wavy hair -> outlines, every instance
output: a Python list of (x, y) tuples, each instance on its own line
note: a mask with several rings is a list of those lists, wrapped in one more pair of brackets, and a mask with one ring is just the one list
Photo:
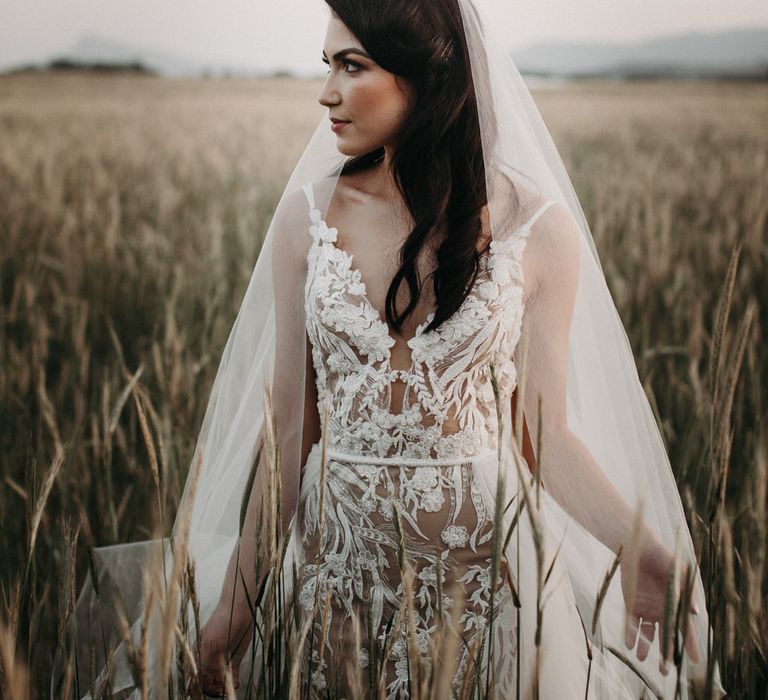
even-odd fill
[[(458, 0), (325, 0), (327, 5), (359, 40), (378, 65), (387, 71), (404, 78), (413, 86), (415, 97), (410, 116), (405, 120), (391, 164), (393, 179), (415, 223), (400, 250), (400, 266), (389, 287), (386, 300), (386, 319), (398, 333), (417, 305), (422, 291), (416, 262), (426, 242), (434, 235), (437, 241), (437, 269), (431, 274), (436, 302), (435, 316), (425, 330), (435, 329), (460, 308), (475, 282), (480, 258), (481, 214), (488, 200), (481, 133), (469, 55)], [(350, 159), (343, 168), (342, 175), (366, 169), (382, 159), (382, 148)], [(405, 282), (411, 297), (403, 310), (397, 309), (397, 293)], [(479, 75), (486, 74), (480, 66)]]

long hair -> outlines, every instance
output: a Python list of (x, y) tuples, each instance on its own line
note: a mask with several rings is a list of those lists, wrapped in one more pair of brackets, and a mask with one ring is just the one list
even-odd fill
[[(480, 256), (477, 245), (481, 234), (481, 213), (488, 200), (481, 134), (470, 62), (459, 5), (456, 0), (326, 0), (327, 5), (361, 42), (366, 50), (383, 69), (407, 80), (413, 86), (415, 97), (410, 115), (405, 120), (392, 161), (393, 179), (415, 223), (400, 251), (400, 266), (389, 287), (386, 300), (386, 320), (398, 333), (419, 302), (421, 291), (417, 261), (426, 242), (434, 236), (437, 243), (437, 268), (432, 274), (436, 308), (434, 317), (426, 330), (437, 328), (459, 308), (475, 283)], [(345, 165), (342, 175), (366, 169), (384, 157), (382, 149), (352, 158)], [(403, 283), (407, 285), (410, 298), (404, 309), (397, 309), (397, 293)]]

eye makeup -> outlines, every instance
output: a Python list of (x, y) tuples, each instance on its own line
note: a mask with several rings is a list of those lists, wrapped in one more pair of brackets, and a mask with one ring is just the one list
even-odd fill
[[(352, 71), (344, 71), (350, 73), (348, 72), (354, 73), (363, 68), (361, 64), (355, 62), (348, 59), (342, 59), (342, 63), (346, 66), (351, 66), (356, 69)], [(327, 65), (330, 66), (328, 59), (323, 56), (321, 60)]]

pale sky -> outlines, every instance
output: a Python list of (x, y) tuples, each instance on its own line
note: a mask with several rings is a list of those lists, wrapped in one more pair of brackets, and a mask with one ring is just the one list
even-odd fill
[[(64, 52), (86, 33), (140, 48), (149, 48), (186, 58), (264, 69), (287, 68), (302, 73), (323, 73), (320, 57), (328, 14), (327, 6), (320, 0), (0, 0), (0, 69), (26, 62), (38, 62)], [(485, 6), (510, 48), (520, 48), (540, 40), (603, 40), (630, 41), (694, 30), (710, 31), (748, 27), (768, 27), (768, 0), (477, 0)]]

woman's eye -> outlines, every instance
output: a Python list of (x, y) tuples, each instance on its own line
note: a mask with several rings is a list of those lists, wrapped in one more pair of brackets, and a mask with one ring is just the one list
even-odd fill
[[(350, 73), (356, 73), (363, 67), (354, 62), (347, 60), (341, 60), (345, 68), (345, 72)], [(325, 58), (321, 58), (322, 62), (325, 63), (328, 68), (327, 73), (330, 73), (330, 62)], [(350, 66), (354, 70), (347, 70)]]

